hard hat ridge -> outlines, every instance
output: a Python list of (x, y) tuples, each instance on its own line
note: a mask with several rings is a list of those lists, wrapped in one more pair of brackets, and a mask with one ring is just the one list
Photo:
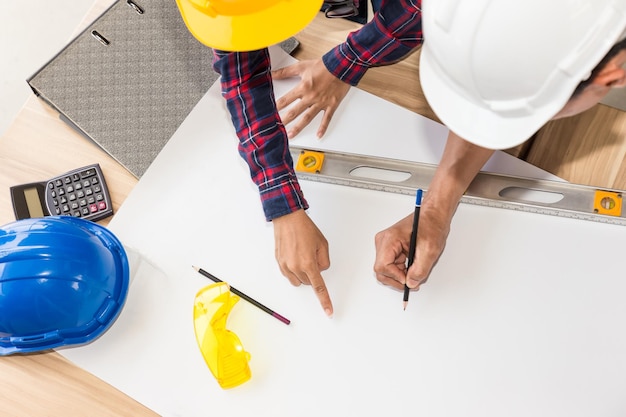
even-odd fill
[(211, 17), (215, 17), (218, 15), (234, 16), (255, 13), (273, 6), (283, 0), (189, 0), (193, 7)]

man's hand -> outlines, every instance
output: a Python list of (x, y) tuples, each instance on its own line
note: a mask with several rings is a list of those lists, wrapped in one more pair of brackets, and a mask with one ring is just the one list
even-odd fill
[(305, 60), (277, 70), (272, 72), (272, 77), (277, 80), (297, 76), (301, 78), (300, 83), (295, 87), (277, 100), (277, 107), (279, 111), (291, 106), (285, 114), (281, 116), (283, 123), (287, 125), (298, 119), (296, 123), (288, 130), (288, 137), (293, 138), (303, 130), (316, 116), (320, 112), (324, 113), (323, 117), (316, 134), (320, 139), (325, 133), (337, 108), (349, 90), (350, 85), (338, 79), (327, 70), (320, 58), (316, 60)]
[(299, 210), (273, 220), (275, 240), (275, 256), (282, 273), (295, 287), (303, 284), (312, 286), (326, 314), (332, 318), (333, 308), (331, 300), (320, 271), (328, 269), (330, 265), (328, 243), (326, 239), (304, 210)]
[(425, 198), (420, 210), (420, 220), (419, 224), (415, 258), (412, 267), (407, 271), (405, 263), (408, 256), (413, 218), (413, 212), (390, 227), (376, 234), (375, 238), (376, 256), (374, 268), (378, 281), (402, 291), (405, 284), (412, 289), (419, 289), (419, 286), (427, 280), (433, 267), (435, 266), (445, 247), (445, 243), (450, 229), (451, 216), (445, 215), (431, 206), (426, 198)]
[(494, 151), (476, 146), (466, 141), (451, 131), (449, 135), (441, 160), (423, 200), (421, 208), (415, 256), (413, 264), (407, 272), (405, 264), (408, 254), (412, 225), (412, 214), (406, 217), (387, 229), (380, 232), (375, 236), (376, 255), (374, 270), (379, 282), (402, 290), (405, 284), (412, 289), (416, 289), (427, 280), (433, 268), (444, 250), (452, 219), (463, 194), (476, 175)]

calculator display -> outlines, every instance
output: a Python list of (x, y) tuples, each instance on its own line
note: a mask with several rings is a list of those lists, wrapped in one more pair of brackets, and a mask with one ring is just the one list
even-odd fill
[(24, 189), (25, 200), (30, 217), (44, 217), (44, 213), (39, 196), (37, 188), (35, 186)]

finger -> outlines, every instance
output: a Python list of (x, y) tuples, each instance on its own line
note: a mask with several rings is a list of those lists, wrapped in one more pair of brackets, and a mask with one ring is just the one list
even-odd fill
[(418, 287), (424, 283), (425, 283), (428, 278), (428, 276), (424, 276), (421, 272), (420, 274), (414, 274), (408, 275), (407, 273), (406, 282), (406, 286), (413, 290), (418, 288)]
[[(377, 262), (374, 267), (374, 271), (379, 282), (397, 288), (403, 288), (406, 280), (404, 263), (398, 263), (394, 262), (388, 263), (384, 263)], [(398, 261), (403, 260), (403, 257), (399, 257)]]
[(418, 265), (415, 269), (411, 268), (410, 274), (407, 270), (407, 286), (411, 289), (417, 289), (423, 284), (427, 282), (431, 271), (434, 265), (427, 267), (422, 266)]
[(375, 273), (378, 281), (385, 285), (391, 286), (395, 288), (403, 288), (406, 281), (406, 270), (405, 266), (406, 260), (406, 250), (402, 241), (398, 239), (392, 239), (388, 237), (390, 233), (384, 232), (378, 232), (375, 238), (376, 255), (373, 267)]
[(317, 256), (318, 267), (320, 271), (322, 271), (327, 270), (330, 266), (330, 256), (329, 251), (327, 245), (326, 247), (319, 250), (318, 249)]
[(324, 110), (324, 114), (318, 128), (317, 135), (318, 138), (321, 138), (326, 132), (332, 118), (334, 114), (334, 109), (328, 109)]
[(314, 273), (309, 279), (312, 287), (324, 311), (328, 317), (333, 317), (333, 306), (327, 288), (323, 279), (320, 273)]
[(401, 290), (404, 288), (404, 284), (398, 281), (398, 279), (394, 277), (387, 275), (379, 273), (375, 274), (377, 281), (382, 284), (396, 289)]
[(300, 94), (294, 89), (292, 89), (279, 98), (278, 98), (276, 102), (277, 108), (279, 111), (284, 109), (288, 107), (293, 103), (300, 99)]
[(273, 79), (277, 79), (278, 80), (292, 77), (299, 76), (300, 72), (299, 67), (299, 62), (291, 65), (281, 68), (274, 70), (272, 70), (271, 74)]
[[(306, 114), (310, 111), (310, 108), (304, 103), (300, 100), (300, 101), (294, 104), (282, 115), (281, 114), (281, 119), (284, 125), (287, 125), (295, 121), (297, 118), (302, 117), (306, 118)], [(299, 120), (298, 124), (302, 123)], [(298, 132), (302, 129), (300, 128)]]
[[(308, 126), (311, 122), (318, 114), (322, 110), (317, 106), (312, 106), (307, 109), (301, 111), (300, 117), (296, 123), (292, 125), (288, 133), (288, 137), (291, 139), (298, 135), (302, 130)], [(290, 122), (284, 122), (285, 124), (289, 123), (295, 119), (295, 116), (294, 119), (291, 119)]]
[(426, 283), (429, 277), (432, 270), (437, 263), (441, 255), (441, 252), (437, 253), (432, 251), (426, 256), (421, 256), (428, 260), (435, 260), (431, 262), (421, 262), (417, 261), (411, 266), (407, 272), (407, 279), (406, 277), (407, 286), (412, 289), (418, 289), (422, 284)]

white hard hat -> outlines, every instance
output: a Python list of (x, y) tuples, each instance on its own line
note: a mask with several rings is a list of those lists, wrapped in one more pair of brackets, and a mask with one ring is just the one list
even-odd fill
[(503, 149), (515, 146), (530, 138), (537, 130), (563, 108), (580, 82), (590, 75), (592, 70), (620, 38), (626, 26), (626, 0), (428, 0), (422, 0), (424, 41), (420, 61), (420, 77), (424, 93), (433, 110), (444, 124), (461, 137), (480, 146), (493, 149)]

